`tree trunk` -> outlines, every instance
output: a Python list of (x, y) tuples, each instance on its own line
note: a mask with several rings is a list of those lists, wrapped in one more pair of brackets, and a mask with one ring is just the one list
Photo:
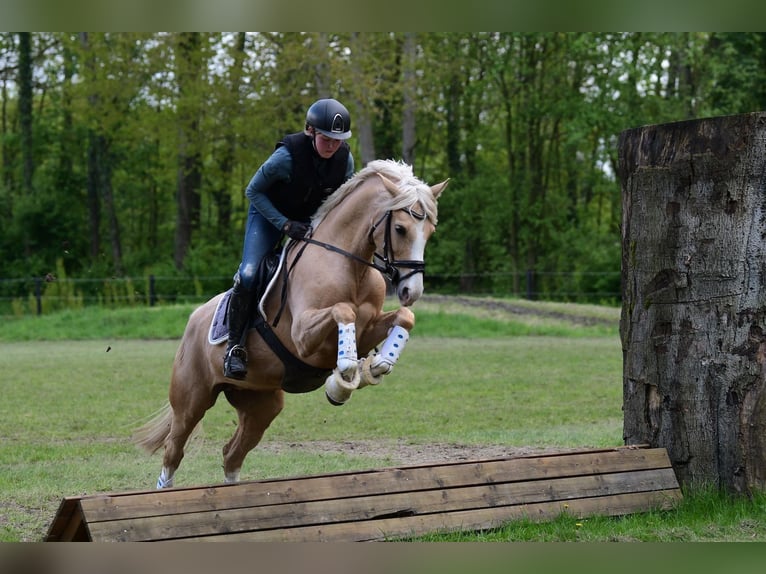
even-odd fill
[(766, 236), (766, 112), (637, 128), (621, 133), (619, 144), (619, 174), (623, 193), (622, 254), (623, 304), (620, 330), (623, 348), (624, 438), (627, 445), (645, 443), (666, 448), (682, 485), (711, 484), (731, 492), (749, 493), (766, 487), (766, 256), (762, 247)]
[[(237, 144), (236, 134), (230, 131), (224, 135), (222, 147), (219, 151), (217, 161), (220, 177), (220, 183), (212, 192), (213, 199), (217, 208), (217, 227), (219, 236), (226, 237), (230, 231), (232, 210), (231, 187), (231, 182), (234, 176), (235, 157)], [(242, 86), (243, 66), (246, 55), (245, 49), (246, 39), (246, 33), (241, 32), (236, 35), (236, 42), (230, 53), (232, 64), (230, 71), (230, 81), (229, 90), (233, 98), (232, 105), (232, 112), (242, 115), (242, 105), (239, 95)]]
[(33, 183), (34, 161), (32, 132), (33, 118), (32, 58), (31, 51), (31, 33), (22, 31), (19, 35), (19, 60), (18, 69), (19, 95), (18, 100), (21, 146), (23, 165), (23, 189), (26, 194), (31, 194), (33, 190)]
[(355, 105), (355, 111), (352, 117), (352, 128), (354, 136), (359, 142), (360, 158), (355, 158), (355, 169), (359, 170), (377, 158), (374, 137), (372, 112), (370, 111), (371, 103), (374, 99), (367, 86), (365, 72), (359, 62), (366, 57), (370, 48), (367, 35), (359, 33), (351, 33), (350, 40), (352, 51), (359, 55), (352, 59), (350, 66), (351, 79), (355, 89), (353, 100)]
[(13, 167), (11, 146), (8, 145), (10, 129), (8, 108), (11, 100), (8, 88), (9, 84), (13, 85), (13, 81), (3, 76), (1, 89), (2, 97), (2, 102), (0, 106), (0, 156), (2, 162), (0, 169), (2, 176), (0, 179), (0, 183), (10, 190), (15, 189), (13, 174)]
[(89, 229), (90, 258), (94, 262), (99, 260), (101, 249), (101, 202), (100, 193), (102, 181), (102, 167), (101, 154), (104, 143), (94, 132), (90, 130), (87, 154), (87, 178), (86, 182)]
[(174, 247), (174, 261), (177, 268), (182, 269), (186, 255), (191, 247), (193, 232), (199, 229), (201, 208), (202, 159), (200, 147), (199, 123), (200, 119), (200, 81), (203, 71), (203, 64), (201, 53), (202, 40), (199, 33), (182, 33), (178, 44), (176, 69), (179, 95), (178, 102), (178, 128), (179, 132), (176, 229)]
[(102, 206), (106, 218), (112, 255), (112, 262), (114, 273), (118, 276), (123, 275), (122, 253), (121, 238), (112, 182), (112, 161), (109, 149), (110, 141), (104, 136), (90, 132), (87, 155), (88, 161), (88, 169), (86, 186), (89, 217), (91, 259), (96, 262), (101, 256), (101, 224)]
[(112, 253), (114, 271), (117, 276), (122, 276), (124, 272), (122, 261), (122, 254), (121, 237), (112, 181), (112, 168), (113, 162), (109, 148), (108, 138), (100, 137), (98, 139), (103, 146), (99, 155), (101, 162), (99, 169), (101, 177), (101, 183), (100, 187), (103, 195), (103, 204), (108, 225), (109, 235)]
[(417, 85), (416, 70), (417, 46), (415, 33), (406, 33), (402, 49), (402, 95), (403, 101), (402, 118), (402, 160), (409, 165), (414, 165), (415, 161), (416, 129), (416, 101)]

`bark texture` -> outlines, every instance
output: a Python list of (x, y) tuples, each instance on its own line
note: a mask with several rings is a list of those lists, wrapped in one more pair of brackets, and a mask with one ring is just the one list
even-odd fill
[(637, 128), (621, 133), (619, 144), (619, 174), (623, 197), (622, 244), (623, 305), (620, 329), (623, 349), (624, 443), (666, 447), (681, 484), (711, 483), (732, 492), (748, 493), (766, 487), (766, 254), (766, 112)]

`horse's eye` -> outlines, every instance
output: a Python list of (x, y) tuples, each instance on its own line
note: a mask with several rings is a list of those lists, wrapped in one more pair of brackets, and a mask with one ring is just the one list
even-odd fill
[(398, 235), (402, 236), (406, 235), (406, 228), (402, 225), (397, 224), (396, 226), (395, 224), (395, 231)]

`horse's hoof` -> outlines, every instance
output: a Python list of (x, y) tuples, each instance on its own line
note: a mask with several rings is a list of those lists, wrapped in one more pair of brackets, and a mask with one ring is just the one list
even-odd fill
[(334, 399), (326, 392), (325, 395), (329, 403), (334, 406), (341, 406), (345, 404), (345, 400), (344, 402), (339, 402)]
[(359, 384), (359, 374), (357, 370), (354, 381), (350, 382), (344, 380), (339, 372), (335, 371), (327, 377), (325, 384), (325, 393), (331, 404), (338, 406), (343, 404), (349, 400), (354, 390), (358, 388)]

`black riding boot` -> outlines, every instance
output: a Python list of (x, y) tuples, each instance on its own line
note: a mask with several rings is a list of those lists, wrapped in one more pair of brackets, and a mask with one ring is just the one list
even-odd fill
[(229, 329), (227, 350), (224, 359), (224, 376), (235, 379), (241, 380), (245, 379), (247, 372), (247, 355), (244, 345), (247, 335), (246, 331), (250, 317), (250, 309), (252, 301), (252, 293), (237, 283), (234, 287), (229, 302), (227, 313), (227, 321)]

